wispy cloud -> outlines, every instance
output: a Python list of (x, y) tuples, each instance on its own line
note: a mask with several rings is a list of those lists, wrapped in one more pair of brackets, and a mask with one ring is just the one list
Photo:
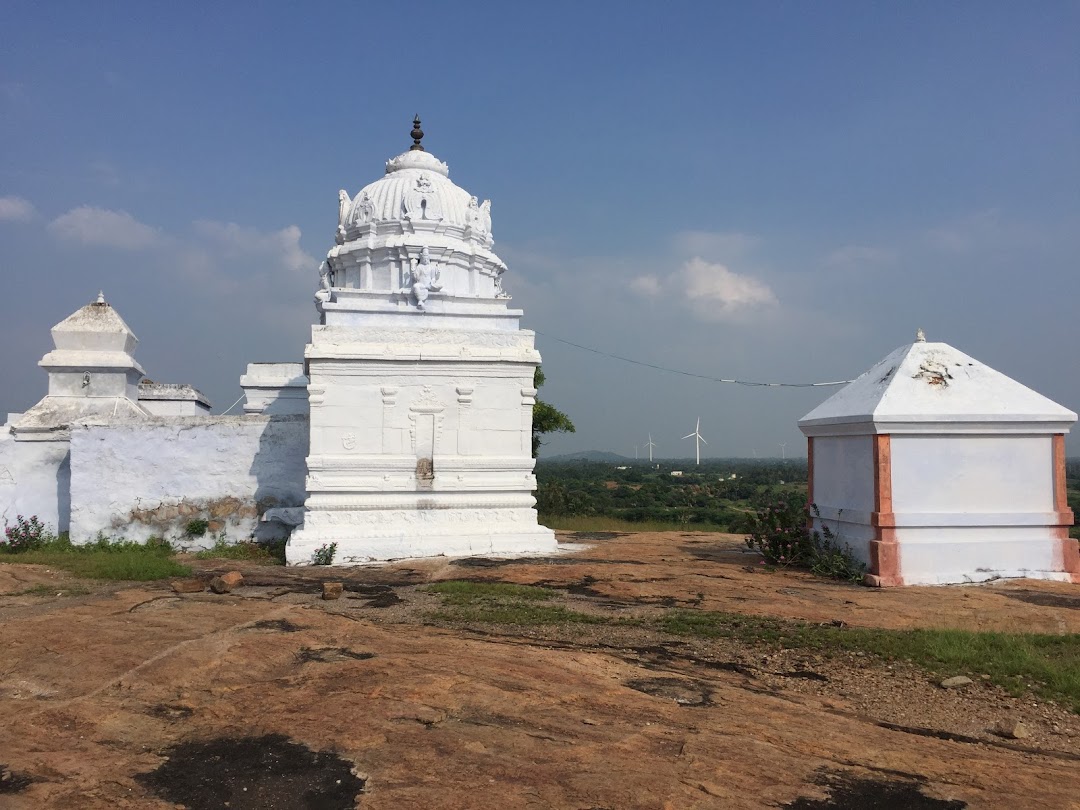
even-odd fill
[(121, 185), (121, 177), (118, 168), (111, 162), (104, 160), (95, 160), (89, 164), (89, 169), (92, 176), (103, 185), (115, 187)]
[(32, 203), (25, 199), (17, 196), (0, 197), (0, 221), (23, 222), (28, 221), (34, 218), (36, 214), (36, 210)]
[(312, 287), (316, 284), (316, 260), (301, 248), (301, 228), (292, 224), (274, 232), (227, 222), (196, 220), (188, 233), (172, 233), (141, 222), (127, 212), (82, 206), (64, 214), (49, 223), (48, 230), (60, 239), (75, 244), (134, 252), (155, 248), (154, 261), (171, 272), (217, 294), (235, 292), (244, 283), (269, 283), (304, 272), (310, 272)]
[(631, 291), (646, 297), (656, 297), (662, 294), (675, 297), (693, 312), (698, 319), (709, 321), (736, 320), (751, 311), (778, 304), (778, 298), (766, 283), (749, 275), (736, 273), (723, 264), (696, 257), (684, 263), (679, 269), (665, 277), (648, 274), (636, 277), (630, 281)]
[(656, 275), (648, 274), (632, 279), (629, 284), (631, 290), (639, 295), (646, 297), (654, 297), (659, 295), (662, 291), (663, 286), (660, 279)]
[(825, 267), (838, 270), (858, 270), (874, 268), (893, 263), (896, 259), (896, 255), (891, 251), (876, 247), (854, 244), (849, 244), (836, 249), (831, 252), (824, 258), (823, 263)]
[(742, 314), (749, 310), (778, 304), (777, 298), (771, 289), (763, 282), (750, 276), (735, 273), (722, 264), (707, 262), (699, 258), (694, 258), (683, 265), (673, 278), (686, 295), (686, 302), (699, 317), (705, 320), (722, 320)]
[(267, 232), (237, 224), (200, 220), (193, 224), (195, 234), (205, 245), (207, 249), (225, 258), (234, 259), (246, 259), (257, 258), (261, 261), (270, 260), (283, 270), (298, 272), (310, 271), (314, 275), (317, 261), (300, 247), (301, 230), (297, 225), (291, 225), (276, 231)]
[(49, 230), (60, 239), (89, 246), (107, 247), (122, 250), (143, 250), (161, 242), (164, 236), (160, 229), (140, 222), (125, 211), (117, 211), (89, 206), (80, 206), (58, 217), (48, 224)]
[(755, 235), (738, 232), (715, 232), (695, 230), (677, 232), (671, 241), (676, 255), (689, 258), (694, 257), (709, 261), (734, 262), (757, 248), (761, 243), (761, 239)]
[(977, 212), (960, 217), (938, 227), (930, 229), (926, 234), (926, 240), (930, 246), (943, 252), (957, 254), (968, 254), (983, 248), (1006, 241), (1011, 242), (1024, 236), (1023, 231), (1014, 223), (1006, 222), (1000, 210), (995, 208)]

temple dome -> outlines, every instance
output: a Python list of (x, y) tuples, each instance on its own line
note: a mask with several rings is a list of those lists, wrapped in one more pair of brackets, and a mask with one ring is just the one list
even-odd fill
[(352, 201), (346, 222), (348, 226), (368, 221), (383, 222), (417, 218), (441, 222), (447, 226), (465, 227), (470, 224), (470, 202), (476, 198), (449, 180), (448, 166), (429, 153), (415, 151), (403, 153), (387, 162), (385, 175), (362, 189)]
[(447, 165), (422, 147), (418, 118), (413, 120), (413, 147), (386, 162), (384, 174), (354, 196), (340, 189), (336, 240), (320, 269), (320, 289), (315, 296), (319, 312), (335, 323), (335, 312), (383, 311), (394, 314), (404, 305), (429, 313), (457, 308), (472, 314), (462, 316), (461, 325), (483, 312), (504, 319), (509, 295), (503, 288), (501, 277), (508, 267), (493, 251), (490, 200), (482, 201), (451, 182)]
[(425, 150), (419, 140), (424, 136), (416, 119), (412, 135), (415, 143), (409, 150), (387, 161), (383, 177), (367, 185), (352, 197), (343, 189), (339, 193), (339, 218), (337, 240), (338, 245), (360, 238), (395, 233), (441, 233), (460, 238), (482, 247), (490, 248), (493, 242), (491, 235), (490, 201), (481, 202), (474, 196), (450, 181), (448, 165)]

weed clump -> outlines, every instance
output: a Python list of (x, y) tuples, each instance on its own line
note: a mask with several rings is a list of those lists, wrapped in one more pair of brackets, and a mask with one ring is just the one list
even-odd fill
[[(853, 556), (849, 549), (838, 540), (834, 532), (824, 522), (820, 532), (812, 528), (808, 516), (806, 504), (795, 498), (760, 508), (751, 518), (751, 530), (746, 539), (747, 547), (762, 554), (766, 565), (807, 569), (818, 576), (860, 583), (866, 571), (865, 565)], [(810, 507), (815, 517), (820, 517), (818, 507), (814, 504)]]
[(202, 518), (189, 520), (185, 528), (185, 535), (192, 537), (204, 537), (209, 528), (209, 522)]
[(312, 565), (328, 566), (332, 565), (337, 549), (337, 543), (333, 542), (328, 544), (324, 544), (315, 550), (312, 555)]
[(0, 542), (0, 550), (9, 553), (18, 553), (42, 547), (46, 544), (56, 540), (56, 536), (40, 521), (36, 515), (26, 518), (21, 514), (17, 516), (15, 526), (5, 525), (5, 540)]
[(228, 543), (223, 532), (215, 540), (215, 545), (211, 548), (196, 552), (194, 556), (198, 559), (225, 559), (245, 561), (267, 565), (285, 565), (285, 541), (264, 544), (251, 541), (244, 541), (233, 543)]

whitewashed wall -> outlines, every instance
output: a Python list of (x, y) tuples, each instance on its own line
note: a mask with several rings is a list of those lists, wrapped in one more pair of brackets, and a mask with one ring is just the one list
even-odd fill
[(870, 525), (870, 514), (874, 508), (874, 487), (873, 436), (824, 436), (814, 438), (813, 497), (821, 516), (814, 519), (814, 528), (823, 533), (826, 528), (864, 564), (869, 564), (869, 543), (875, 538), (875, 531)]
[(900, 543), (903, 575), (906, 584), (929, 584), (980, 581), (1000, 577), (1069, 578), (1058, 569), (1058, 545), (1051, 527), (1055, 522), (1052, 436), (893, 436), (891, 441), (893, 506), (897, 522), (896, 539)]
[(892, 436), (891, 443), (893, 504), (896, 513), (968, 513), (1051, 512), (1054, 508), (1052, 436), (913, 436)]
[[(304, 505), (306, 460), (308, 449), (308, 419), (302, 416), (227, 416), (151, 422), (127, 425), (73, 427), (71, 435), (71, 535), (73, 543), (91, 542), (99, 533), (141, 542), (154, 535), (186, 545), (208, 546), (214, 542), (214, 535), (224, 530), (230, 542), (251, 538), (258, 525), (258, 517), (268, 508)], [(207, 519), (211, 528), (203, 538), (189, 538), (185, 533), (189, 521)]]
[(0, 435), (0, 524), (14, 524), (19, 514), (28, 518), (35, 515), (53, 532), (68, 531), (70, 515), (68, 441), (17, 441), (5, 430)]
[(838, 436), (818, 437), (814, 438), (814, 471), (813, 494), (815, 502), (822, 507), (841, 507), (848, 511), (855, 510), (868, 513), (874, 510), (874, 485), (873, 436)]

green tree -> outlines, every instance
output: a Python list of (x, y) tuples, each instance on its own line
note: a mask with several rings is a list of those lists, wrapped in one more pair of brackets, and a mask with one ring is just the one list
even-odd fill
[[(551, 405), (538, 399), (533, 406), (532, 431), (532, 454), (534, 458), (538, 456), (538, 452), (542, 443), (541, 438), (544, 434), (555, 432), (574, 433), (576, 428), (568, 416)], [(539, 365), (534, 371), (534, 388), (540, 389), (545, 381), (545, 376)]]

